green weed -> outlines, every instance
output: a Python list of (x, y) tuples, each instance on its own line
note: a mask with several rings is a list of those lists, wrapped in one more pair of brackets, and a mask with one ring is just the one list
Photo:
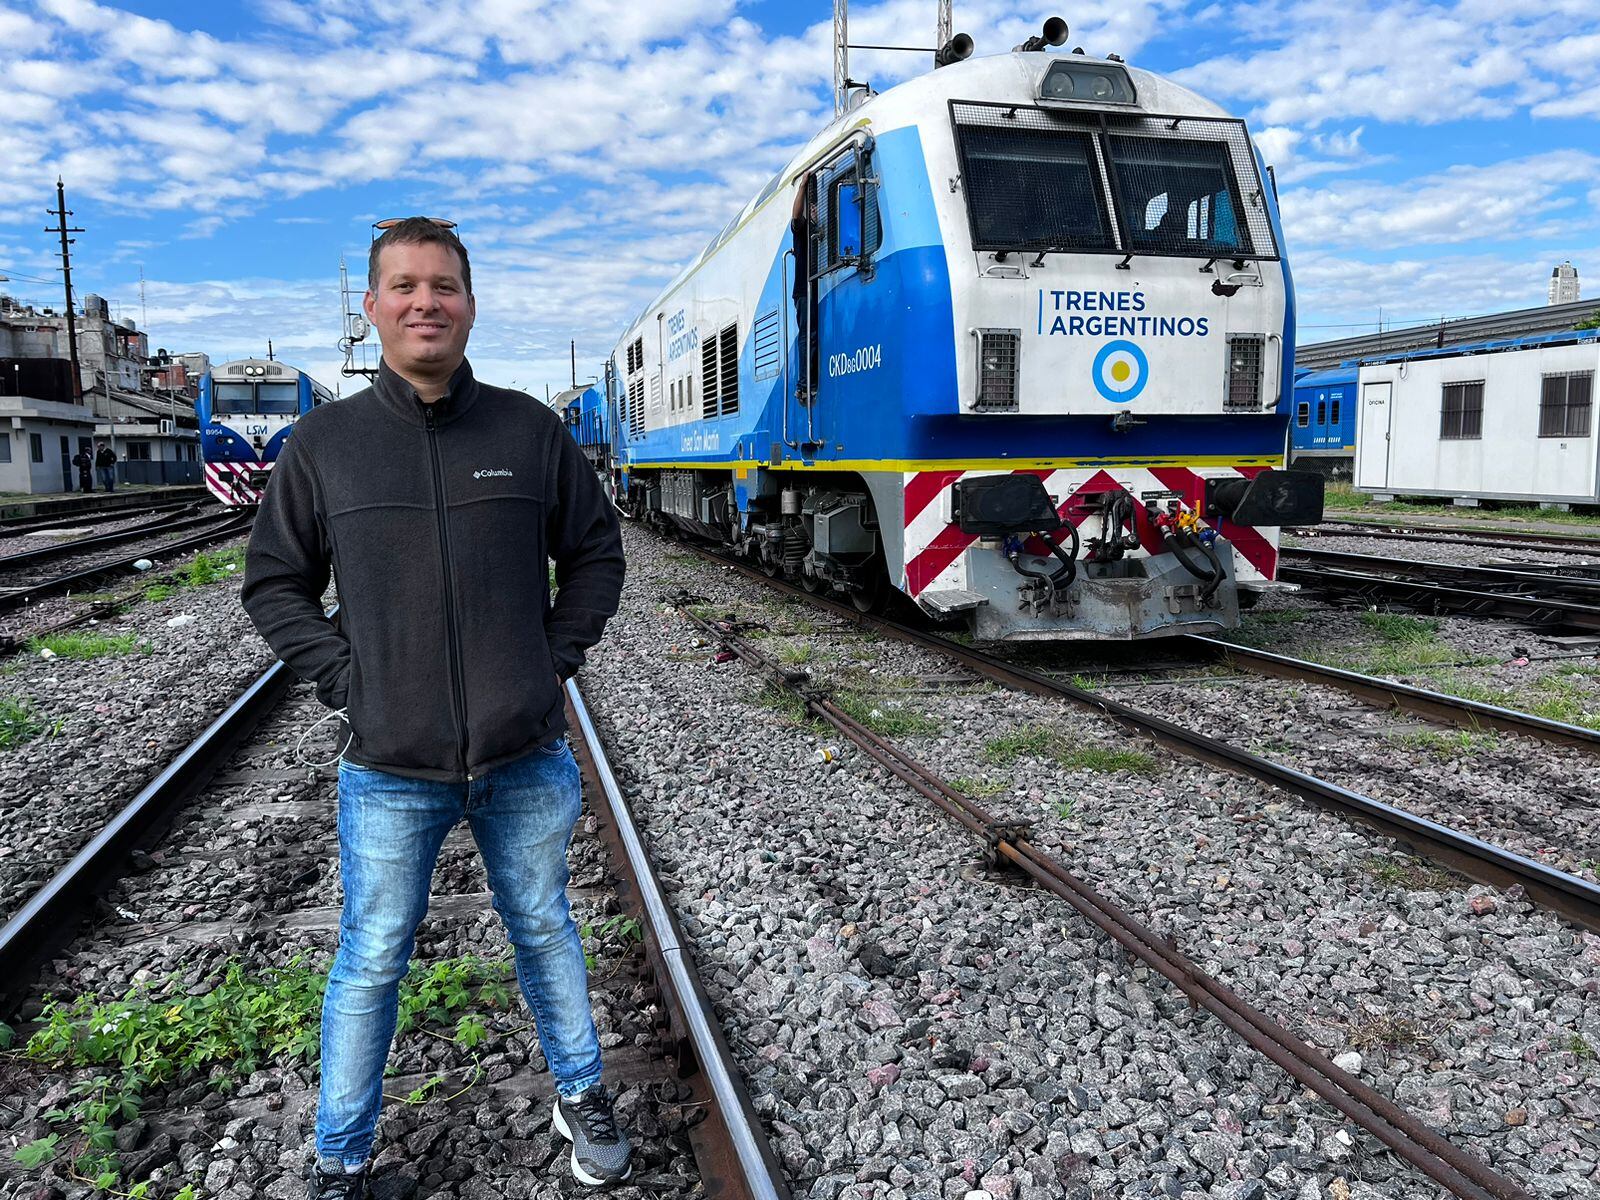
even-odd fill
[(1025, 726), (986, 742), (981, 753), (982, 760), (989, 764), (1005, 766), (1011, 765), (1024, 757), (1044, 758), (1053, 757), (1054, 751), (1061, 739), (1061, 735), (1054, 729), (1044, 726)]
[(45, 649), (62, 658), (74, 660), (88, 660), (102, 657), (135, 653), (150, 654), (153, 648), (149, 642), (140, 640), (136, 634), (106, 635), (89, 632), (67, 632), (32, 638), (27, 642), (27, 651), (36, 654)]
[[(176, 973), (161, 985), (140, 984), (115, 999), (88, 993), (69, 1003), (49, 999), (21, 1055), (57, 1069), (93, 1071), (75, 1081), (64, 1104), (42, 1115), (57, 1130), (18, 1149), (14, 1156), (23, 1167), (37, 1167), (69, 1152), (72, 1168), (108, 1190), (121, 1178), (115, 1147), (116, 1128), (138, 1115), (150, 1090), (209, 1077), (213, 1088), (226, 1093), (266, 1062), (309, 1062), (318, 1051), (318, 1020), (326, 976), (297, 956), (286, 966), (253, 976), (236, 960), (229, 960), (207, 979), (207, 989), (191, 995)], [(400, 987), (399, 1031), (434, 1026), (454, 1029), (448, 1039), (469, 1050), (488, 1036), (476, 1008), (510, 1008), (510, 964), (467, 957), (414, 966)], [(123, 1196), (143, 1196), (142, 1183)], [(191, 1188), (177, 1195), (194, 1197)]]
[(805, 701), (799, 694), (774, 682), (766, 682), (755, 696), (755, 702), (780, 714), (794, 724), (805, 724), (809, 719), (810, 715)]
[(1415, 891), (1442, 891), (1455, 889), (1461, 885), (1461, 879), (1449, 872), (1414, 858), (1402, 856), (1389, 858), (1373, 857), (1361, 864), (1362, 871), (1378, 883)]
[(833, 702), (853, 719), (875, 732), (887, 737), (929, 735), (937, 733), (941, 727), (936, 720), (922, 713), (899, 707), (888, 701), (880, 703), (856, 692), (840, 691), (833, 698)]
[(1153, 757), (1143, 752), (1124, 750), (1113, 750), (1091, 746), (1087, 747), (1077, 747), (1057, 755), (1057, 761), (1067, 769), (1084, 770), (1108, 773), (1126, 773), (1145, 774), (1151, 772), (1155, 765)]
[(585, 946), (585, 960), (587, 968), (592, 972), (596, 967), (601, 949), (608, 948), (625, 954), (629, 947), (643, 941), (643, 931), (641, 922), (634, 918), (618, 914), (596, 924), (586, 922), (578, 929)]
[(813, 653), (811, 645), (806, 643), (800, 643), (782, 647), (778, 652), (778, 657), (780, 661), (788, 665), (800, 665), (810, 661)]
[(1074, 811), (1074, 802), (1071, 800), (1064, 800), (1058, 802), (1055, 807), (1057, 817), (1065, 821), (1072, 818)]
[(1567, 1047), (1568, 1051), (1573, 1054), (1581, 1061), (1593, 1060), (1596, 1056), (1596, 1052), (1583, 1037), (1573, 1033)]
[(178, 590), (177, 586), (166, 584), (155, 584), (146, 588), (144, 592), (144, 599), (153, 602), (165, 601), (175, 595)]
[(1444, 757), (1480, 754), (1497, 748), (1500, 744), (1498, 736), (1493, 732), (1462, 729), (1453, 731), (1423, 731), (1390, 734), (1390, 740), (1401, 747), (1429, 751)]
[(1437, 619), (1411, 616), (1386, 612), (1364, 611), (1359, 616), (1360, 622), (1376, 633), (1383, 641), (1402, 644), (1417, 643), (1430, 643), (1436, 640), (1440, 625)]
[(27, 701), (9, 697), (0, 696), (0, 749), (7, 749), (20, 745), (37, 737), (46, 731), (47, 727), (44, 721)]
[(975, 798), (984, 798), (996, 795), (1006, 790), (1006, 784), (979, 777), (960, 777), (948, 781), (951, 787), (965, 795)]
[(1073, 744), (1059, 731), (1049, 726), (1034, 725), (1022, 727), (985, 743), (980, 756), (985, 763), (1003, 766), (1013, 765), (1025, 756), (1052, 761), (1069, 770), (1086, 770), (1111, 773), (1147, 773), (1154, 769), (1154, 758), (1140, 751)]

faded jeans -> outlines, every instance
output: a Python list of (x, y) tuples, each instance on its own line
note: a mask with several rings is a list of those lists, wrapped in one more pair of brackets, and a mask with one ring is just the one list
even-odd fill
[(315, 1133), (317, 1155), (359, 1165), (369, 1157), (382, 1101), (383, 1075), (397, 1021), (398, 989), (414, 947), (414, 934), (427, 909), (431, 877), (444, 837), (465, 816), (483, 857), (496, 909), (507, 929), (519, 985), (535, 1019), (541, 1046), (562, 1096), (574, 1096), (601, 1079), (601, 1054), (590, 1008), (583, 948), (566, 899), (568, 845), (582, 803), (578, 768), (565, 739), (463, 785), (411, 779), (345, 762), (340, 764), (338, 831), (344, 893), (338, 950), (330, 972), (322, 1010), (320, 1095)]

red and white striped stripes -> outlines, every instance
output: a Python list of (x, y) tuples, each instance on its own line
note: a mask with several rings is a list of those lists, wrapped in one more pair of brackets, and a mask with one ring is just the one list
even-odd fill
[(207, 461), (204, 465), (205, 482), (208, 489), (222, 504), (232, 506), (256, 505), (261, 502), (264, 487), (253, 486), (251, 482), (252, 476), (263, 475), (271, 470), (273, 464), (265, 462), (240, 463), (236, 462), (215, 462)]

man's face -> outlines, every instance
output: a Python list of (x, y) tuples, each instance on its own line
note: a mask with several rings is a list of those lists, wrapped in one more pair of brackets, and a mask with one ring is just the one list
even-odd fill
[(381, 337), (384, 355), (391, 367), (402, 375), (418, 368), (430, 375), (454, 370), (461, 362), (475, 317), (475, 300), (465, 289), (459, 257), (451, 248), (435, 243), (389, 245), (380, 253), (378, 290), (366, 292), (363, 309)]

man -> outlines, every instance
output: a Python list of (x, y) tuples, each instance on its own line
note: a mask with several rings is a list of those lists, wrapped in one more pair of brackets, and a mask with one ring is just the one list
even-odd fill
[(72, 464), (78, 468), (80, 490), (84, 493), (92, 493), (94, 489), (93, 473), (94, 461), (86, 445), (80, 447), (79, 453), (72, 458)]
[(107, 492), (115, 491), (115, 467), (117, 460), (116, 452), (103, 442), (97, 442), (97, 450), (94, 461), (98, 471), (102, 485)]
[[(515, 955), (515, 970), (555, 1081), (554, 1128), (572, 1141), (571, 1168), (580, 1182), (611, 1183), (631, 1173), (631, 1147), (602, 1084), (600, 1051), (589, 1004), (583, 949), (566, 901), (567, 849), (580, 806), (579, 772), (565, 738), (562, 681), (576, 672), (617, 607), (625, 568), (616, 513), (557, 414), (526, 395), (477, 382), (464, 354), (475, 313), (467, 251), (452, 232), (424, 218), (408, 218), (387, 229), (371, 248), (364, 310), (382, 339), (382, 362), (373, 388), (302, 416), (275, 466), (250, 541), (242, 601), (274, 652), (342, 715), (338, 829), (344, 898), (339, 943), (323, 1003), (321, 1085), (309, 1195), (315, 1200), (355, 1200), (363, 1196), (398, 999), (441, 842), (463, 816), (471, 827)], [(335, 562), (341, 614), (338, 628), (325, 618), (320, 602)], [(547, 560), (553, 560), (560, 593), (550, 602)]]

